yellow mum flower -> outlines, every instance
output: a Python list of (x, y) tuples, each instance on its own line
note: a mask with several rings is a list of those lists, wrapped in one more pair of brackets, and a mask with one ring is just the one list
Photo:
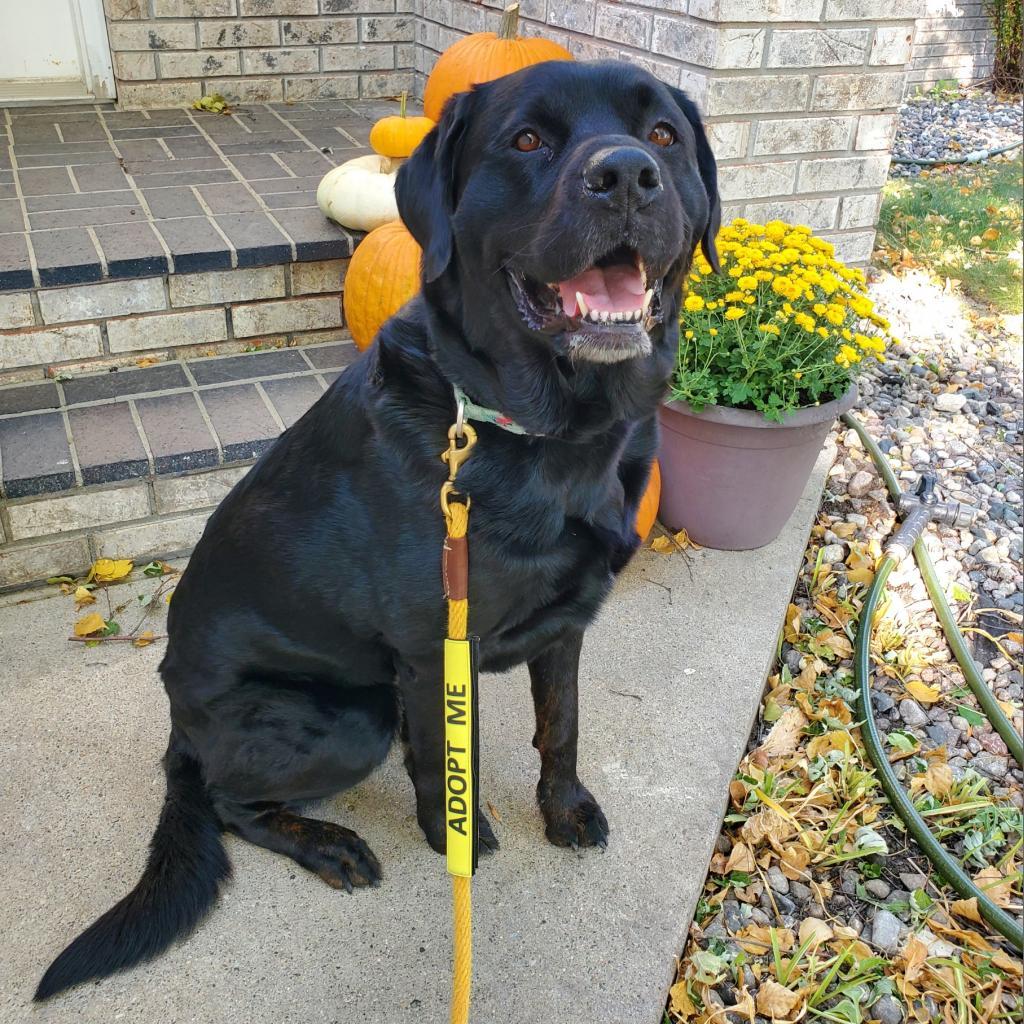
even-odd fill
[(761, 323), (756, 326), (758, 330), (775, 336), (779, 336), (781, 332), (779, 327), (777, 325), (768, 323)]
[(684, 301), (684, 309), (689, 312), (696, 312), (702, 310), (705, 306), (704, 300), (701, 296), (694, 294), (689, 294)]
[(873, 303), (867, 298), (863, 296), (855, 296), (849, 300), (849, 306), (859, 317), (867, 317), (873, 312)]
[(834, 326), (841, 326), (845, 320), (845, 311), (843, 307), (837, 304), (829, 303), (825, 310), (826, 319)]
[(730, 302), (738, 302), (744, 300), (744, 293), (740, 291), (733, 291), (725, 294), (725, 301)]
[(687, 340), (692, 340), (694, 336), (693, 330), (686, 330), (684, 335)]
[(709, 333), (711, 337), (716, 337), (719, 333), (717, 329), (715, 328), (710, 328)]
[(835, 362), (845, 368), (849, 368), (850, 365), (861, 361), (861, 354), (853, 347), (844, 344), (840, 349), (839, 353), (835, 357)]
[(823, 326), (816, 327), (816, 333), (824, 339), (828, 338), (830, 333), (827, 328)]
[(743, 318), (747, 312), (746, 310), (738, 307), (732, 306), (727, 309), (724, 315), (726, 320), (734, 321)]
[(739, 278), (738, 285), (741, 290), (751, 291), (756, 289), (758, 282), (757, 276), (746, 276)]
[(804, 312), (799, 312), (794, 315), (794, 321), (808, 333), (813, 333), (817, 325), (815, 319)]

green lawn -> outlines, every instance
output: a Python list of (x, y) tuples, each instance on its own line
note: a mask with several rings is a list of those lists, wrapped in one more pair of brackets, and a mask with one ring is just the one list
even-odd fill
[(1018, 159), (930, 171), (916, 179), (892, 179), (885, 188), (879, 227), (879, 242), (895, 263), (924, 266), (937, 275), (959, 281), (964, 292), (1002, 314), (1022, 312), (1022, 161)]

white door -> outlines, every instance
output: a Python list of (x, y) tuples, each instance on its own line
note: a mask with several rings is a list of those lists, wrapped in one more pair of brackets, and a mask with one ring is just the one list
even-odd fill
[(0, 103), (82, 99), (105, 99), (114, 97), (114, 84), (102, 0), (0, 0)]

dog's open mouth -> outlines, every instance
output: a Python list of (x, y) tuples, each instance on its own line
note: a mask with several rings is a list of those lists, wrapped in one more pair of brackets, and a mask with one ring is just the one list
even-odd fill
[(508, 273), (512, 295), (521, 316), (529, 328), (547, 333), (566, 333), (569, 349), (582, 358), (603, 362), (613, 362), (649, 353), (652, 346), (648, 333), (662, 318), (661, 298), (662, 278), (651, 275), (639, 253), (620, 245), (571, 278), (551, 283), (541, 283), (510, 267)]

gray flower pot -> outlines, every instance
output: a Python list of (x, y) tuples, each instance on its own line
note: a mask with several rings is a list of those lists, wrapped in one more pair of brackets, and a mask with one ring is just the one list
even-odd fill
[(857, 390), (853, 385), (840, 399), (818, 406), (800, 409), (780, 423), (769, 421), (758, 412), (709, 405), (698, 415), (684, 401), (666, 401), (660, 408), (661, 437), (659, 455), (662, 483), (659, 519), (673, 531), (685, 528), (692, 541), (714, 549), (745, 550), (765, 546), (777, 536), (796, 507), (823, 444), (835, 419), (854, 405)]

